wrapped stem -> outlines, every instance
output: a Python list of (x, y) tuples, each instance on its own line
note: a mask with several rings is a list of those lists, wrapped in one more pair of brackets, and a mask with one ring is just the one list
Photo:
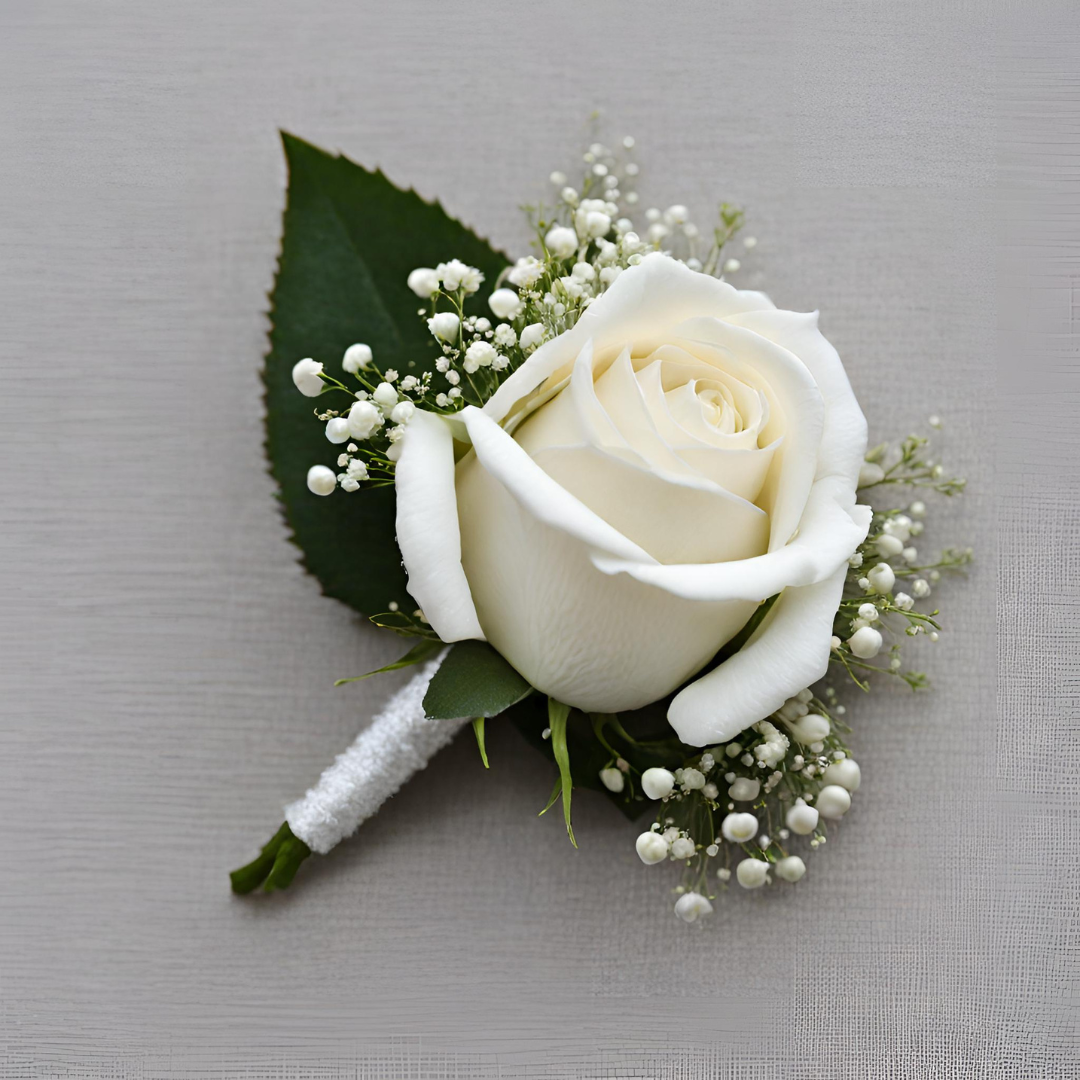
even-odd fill
[(425, 716), (423, 701), (429, 682), (440, 664), (438, 659), (429, 663), (389, 699), (375, 719), (321, 776), (319, 782), (302, 797), (285, 808), (286, 820), (293, 834), (318, 854), (326, 854), (367, 820), (443, 747), (448, 744), (468, 719), (432, 720)]

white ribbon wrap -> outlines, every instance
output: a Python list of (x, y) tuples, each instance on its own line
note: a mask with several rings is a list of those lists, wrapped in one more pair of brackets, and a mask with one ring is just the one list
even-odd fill
[(293, 833), (317, 853), (326, 854), (342, 840), (350, 836), (440, 750), (450, 742), (468, 719), (432, 720), (424, 716), (423, 697), (441, 660), (430, 662), (391, 698), (366, 730), (322, 774), (319, 782), (300, 799), (285, 808), (285, 817)]

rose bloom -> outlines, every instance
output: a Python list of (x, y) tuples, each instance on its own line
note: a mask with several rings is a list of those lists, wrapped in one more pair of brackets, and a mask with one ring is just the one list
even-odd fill
[[(867, 426), (836, 351), (817, 330), (817, 316), (778, 310), (764, 294), (734, 288), (657, 253), (624, 272), (569, 331), (539, 347), (481, 408), (469, 406), (451, 420), (418, 411), (406, 430), (396, 471), (398, 539), (413, 596), (442, 640), (487, 639), (538, 691), (588, 712), (615, 712), (644, 706), (678, 689), (667, 714), (679, 738), (695, 746), (724, 741), (781, 706), (785, 699), (824, 675), (848, 558), (868, 533), (870, 508), (856, 505), (856, 483), (866, 448)], [(736, 654), (685, 686), (744, 627), (762, 600), (780, 595), (747, 643)]]

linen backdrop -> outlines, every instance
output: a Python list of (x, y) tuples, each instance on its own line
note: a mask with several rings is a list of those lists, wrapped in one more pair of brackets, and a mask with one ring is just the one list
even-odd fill
[[(0, 1074), (12, 1077), (158, 1078), (313, 1077), (1064, 1077), (1077, 1075), (1077, 493), (1078, 18), (1067, 7), (979, 3), (372, 3), (6, 3), (0, 6), (0, 546)], [(878, 437), (903, 434), (933, 411), (944, 417), (943, 452), (971, 482), (966, 496), (933, 513), (934, 541), (973, 541), (979, 558), (968, 582), (941, 585), (948, 630), (924, 653), (936, 690), (848, 698), (865, 782), (853, 812), (796, 888), (726, 895), (711, 920), (688, 928), (672, 917), (666, 874), (639, 865), (631, 826), (598, 797), (576, 798), (577, 853), (556, 820), (538, 818), (552, 769), (498, 722), (488, 724), (489, 774), (464, 736), (331, 859), (312, 861), (288, 895), (231, 899), (225, 872), (245, 860), (396, 683), (393, 675), (335, 691), (331, 680), (390, 660), (399, 647), (326, 598), (296, 564), (263, 463), (259, 374), (284, 192), (278, 127), (386, 170), (512, 251), (527, 240), (517, 203), (542, 192), (549, 171), (574, 167), (594, 108), (603, 110), (608, 137), (637, 136), (644, 205), (685, 202), (703, 224), (720, 197), (746, 204), (758, 243), (739, 278), (793, 310), (819, 308)]]

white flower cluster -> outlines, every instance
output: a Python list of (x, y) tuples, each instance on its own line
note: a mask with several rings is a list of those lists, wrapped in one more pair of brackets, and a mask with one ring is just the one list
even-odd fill
[(396, 453), (395, 445), (427, 394), (432, 380), (431, 374), (401, 376), (391, 368), (382, 373), (375, 364), (372, 350), (367, 344), (357, 343), (346, 349), (342, 361), (343, 372), (354, 378), (361, 388), (354, 391), (325, 371), (323, 365), (310, 358), (299, 361), (293, 368), (292, 377), (297, 389), (307, 397), (316, 397), (327, 391), (341, 391), (352, 400), (347, 409), (316, 412), (317, 418), (325, 423), (325, 436), (331, 444), (347, 444), (335, 461), (340, 472), (318, 463), (308, 470), (307, 486), (312, 493), (322, 496), (330, 495), (339, 484), (345, 492), (356, 492), (364, 481), (390, 482)]
[(710, 861), (723, 854), (723, 862), (714, 876), (722, 886), (734, 878), (746, 890), (771, 884), (774, 878), (794, 884), (806, 874), (805, 859), (789, 850), (793, 837), (808, 837), (811, 850), (825, 843), (825, 824), (845, 816), (861, 780), (860, 768), (833, 729), (829, 712), (842, 713), (843, 705), (830, 709), (807, 688), (785, 703), (772, 717), (756, 723), (736, 741), (706, 750), (679, 769), (649, 768), (642, 773), (639, 786), (646, 797), (660, 803), (657, 819), (650, 829), (637, 837), (635, 847), (640, 860), (649, 866), (670, 860), (684, 865), (684, 880), (676, 889), (675, 914), (689, 923), (713, 911)]

